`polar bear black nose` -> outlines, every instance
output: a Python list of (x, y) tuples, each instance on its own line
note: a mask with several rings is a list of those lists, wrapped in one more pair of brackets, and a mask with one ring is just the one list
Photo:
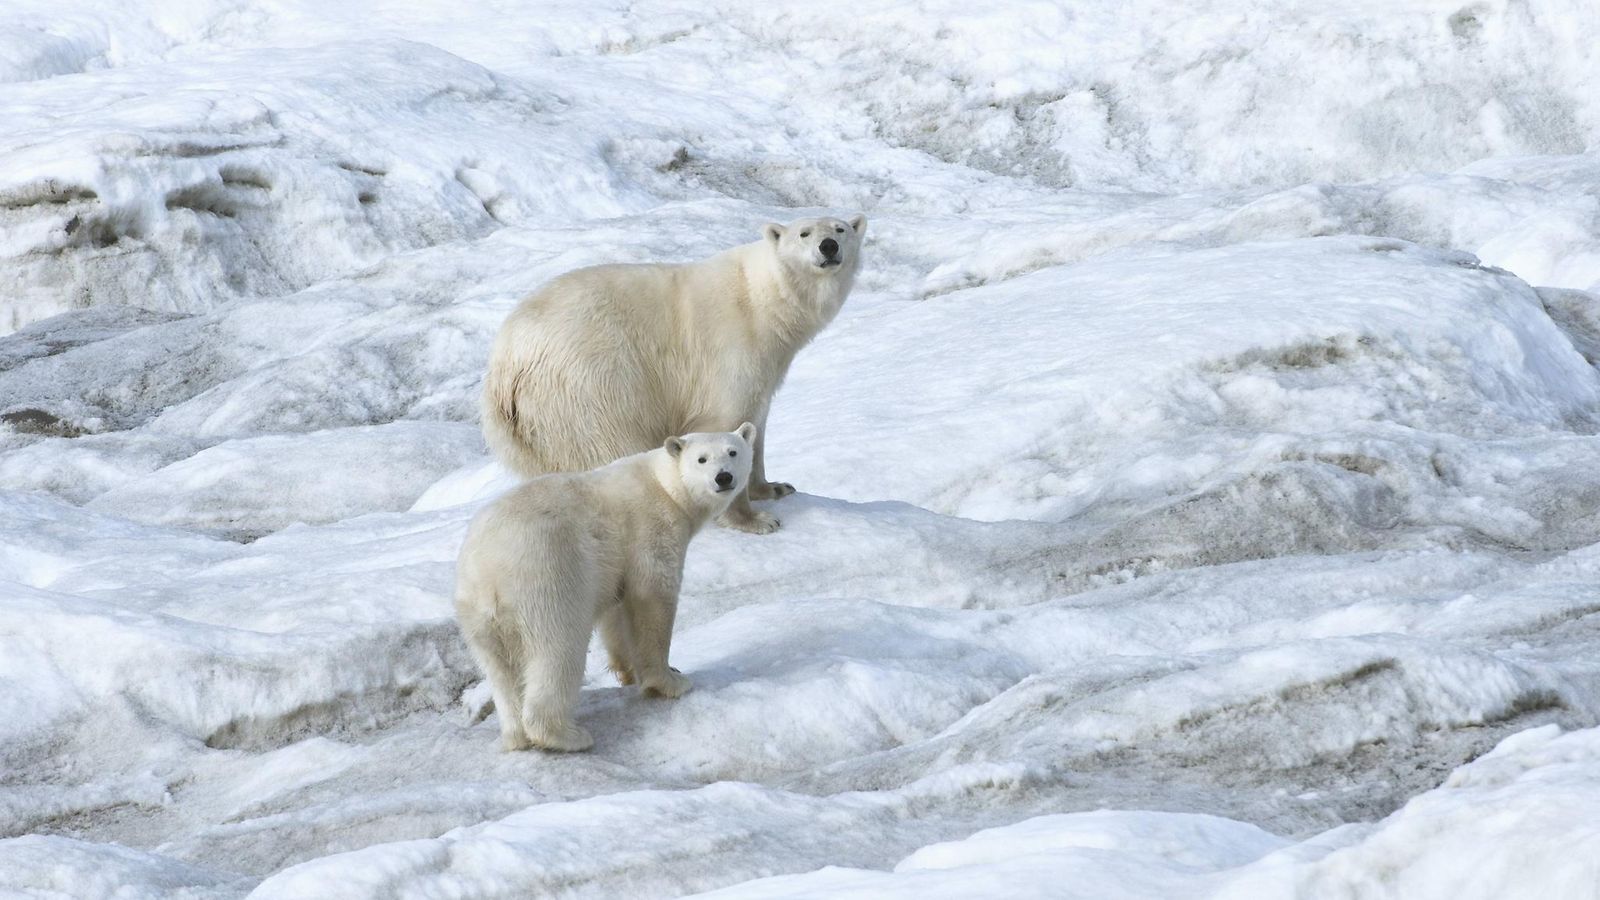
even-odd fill
[(717, 473), (715, 479), (716, 484), (720, 487), (728, 487), (733, 482), (733, 477), (731, 473), (724, 471)]
[(838, 242), (830, 237), (820, 242), (819, 247), (826, 258), (834, 257), (838, 251)]

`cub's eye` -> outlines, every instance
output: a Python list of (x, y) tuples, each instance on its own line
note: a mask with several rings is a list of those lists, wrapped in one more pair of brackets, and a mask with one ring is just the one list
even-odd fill
[(845, 228), (841, 227), (836, 227), (835, 231), (837, 232), (835, 233), (843, 233)]
[(738, 455), (736, 450), (732, 450), (728, 453), (730, 457), (737, 457), (737, 454)]
[(800, 237), (804, 238), (809, 237), (811, 233), (810, 230), (805, 230), (800, 233)]
[(698, 459), (699, 463), (703, 464), (707, 462), (707, 457), (703, 456)]

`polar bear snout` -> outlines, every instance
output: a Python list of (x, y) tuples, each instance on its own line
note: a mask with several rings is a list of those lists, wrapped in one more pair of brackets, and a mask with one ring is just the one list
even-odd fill
[(721, 493), (732, 489), (734, 480), (733, 474), (725, 470), (719, 471), (714, 480), (717, 487), (717, 492)]
[(817, 264), (822, 268), (830, 268), (840, 266), (843, 261), (840, 255), (840, 245), (834, 238), (825, 238), (818, 245), (818, 249), (822, 256), (822, 260)]

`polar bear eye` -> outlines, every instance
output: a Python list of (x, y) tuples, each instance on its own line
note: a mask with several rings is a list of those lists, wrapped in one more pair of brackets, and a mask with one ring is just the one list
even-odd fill
[(809, 237), (811, 233), (810, 230), (804, 230), (800, 233), (800, 237), (804, 238)]
[(843, 233), (844, 229), (841, 227), (836, 227), (836, 230), (835, 228), (836, 233)]
[(698, 460), (699, 464), (703, 464), (707, 462), (707, 457), (701, 456)]
[(737, 451), (732, 449), (729, 453), (730, 458), (731, 457), (737, 457)]

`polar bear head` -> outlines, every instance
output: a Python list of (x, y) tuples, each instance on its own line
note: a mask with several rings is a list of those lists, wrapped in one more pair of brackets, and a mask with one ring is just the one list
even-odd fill
[(748, 484), (753, 456), (752, 447), (757, 431), (753, 424), (745, 422), (734, 432), (693, 433), (668, 438), (662, 446), (675, 463), (680, 481), (692, 501), (711, 507), (718, 513), (729, 505)]
[(764, 228), (765, 239), (773, 247), (784, 266), (795, 274), (805, 273), (817, 277), (853, 276), (857, 265), (861, 241), (866, 225), (865, 217), (859, 214), (847, 220), (828, 217), (797, 220), (784, 225), (769, 222)]

